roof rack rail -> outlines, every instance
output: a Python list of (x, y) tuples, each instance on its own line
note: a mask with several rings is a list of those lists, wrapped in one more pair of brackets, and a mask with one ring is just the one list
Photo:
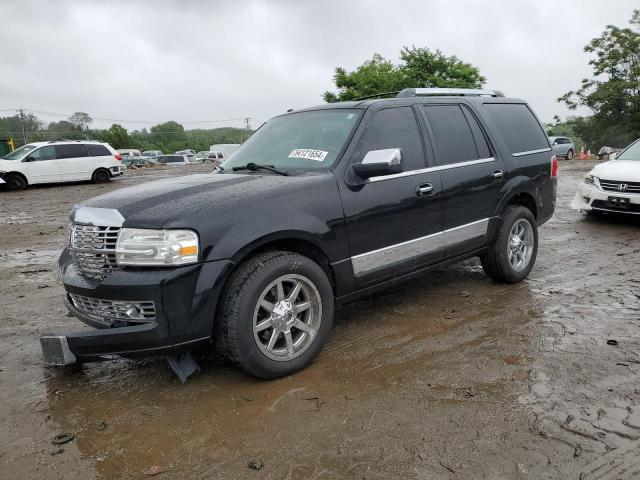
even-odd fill
[(502, 92), (497, 90), (479, 89), (449, 88), (405, 88), (397, 94), (397, 98), (407, 97), (430, 96), (478, 96), (505, 97)]
[(369, 95), (356, 98), (350, 101), (360, 101), (368, 99), (382, 98), (392, 96), (390, 95), (395, 95), (401, 93), (401, 91), (392, 91), (388, 92), (385, 92)]

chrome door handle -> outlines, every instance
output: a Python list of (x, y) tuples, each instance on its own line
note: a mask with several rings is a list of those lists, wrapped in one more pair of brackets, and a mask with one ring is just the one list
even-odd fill
[(503, 171), (499, 169), (492, 171), (492, 177), (497, 179), (502, 178), (503, 178)]
[(432, 184), (428, 183), (420, 185), (416, 188), (416, 195), (420, 196), (427, 195), (433, 192), (433, 188)]

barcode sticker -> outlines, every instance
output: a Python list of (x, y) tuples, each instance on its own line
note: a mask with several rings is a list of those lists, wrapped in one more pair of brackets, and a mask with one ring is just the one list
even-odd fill
[(295, 149), (289, 154), (288, 158), (300, 158), (318, 161), (322, 162), (325, 158), (328, 153), (327, 151), (316, 150), (310, 149)]

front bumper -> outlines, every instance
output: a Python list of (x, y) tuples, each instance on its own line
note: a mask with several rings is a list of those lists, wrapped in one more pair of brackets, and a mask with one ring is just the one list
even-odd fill
[[(640, 215), (640, 195), (636, 194), (605, 190), (598, 187), (594, 184), (590, 184), (582, 183), (578, 189), (578, 194), (576, 200), (580, 209), (586, 211), (598, 211), (616, 213), (622, 213)], [(610, 197), (617, 198), (624, 198), (629, 199), (629, 208), (619, 208), (612, 205), (609, 201)]]
[[(65, 291), (65, 303), (71, 314), (94, 329), (74, 332), (55, 333), (41, 337), (45, 364), (60, 365), (84, 361), (96, 361), (108, 356), (118, 355), (130, 357), (162, 355), (186, 351), (211, 342), (213, 324), (219, 296), (226, 277), (234, 265), (231, 261), (225, 260), (167, 269), (125, 269), (113, 272), (101, 282), (97, 283), (87, 280), (79, 274), (66, 248), (59, 261)], [(155, 302), (155, 318), (145, 323), (127, 322), (110, 323), (76, 307), (71, 300), (70, 294), (101, 300), (135, 302), (142, 300)]]

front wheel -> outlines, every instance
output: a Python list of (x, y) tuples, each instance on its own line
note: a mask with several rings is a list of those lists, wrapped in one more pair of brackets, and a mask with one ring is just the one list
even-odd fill
[(21, 175), (17, 174), (8, 174), (4, 180), (9, 190), (22, 190), (27, 187), (27, 183), (25, 179)]
[(289, 375), (309, 365), (320, 351), (330, 331), (334, 308), (332, 287), (323, 269), (311, 259), (296, 253), (281, 251), (260, 254), (243, 263), (232, 275), (221, 298), (222, 303), (217, 320), (215, 340), (221, 353), (249, 374), (266, 379)]
[(524, 206), (510, 206), (506, 210), (500, 220), (494, 241), (487, 252), (480, 257), (483, 269), (487, 275), (494, 280), (504, 283), (516, 283), (525, 279), (529, 274), (536, 260), (538, 245), (538, 234), (535, 219), (531, 211)]
[(566, 155), (566, 159), (569, 160), (573, 159), (574, 154), (573, 150), (569, 149)]

